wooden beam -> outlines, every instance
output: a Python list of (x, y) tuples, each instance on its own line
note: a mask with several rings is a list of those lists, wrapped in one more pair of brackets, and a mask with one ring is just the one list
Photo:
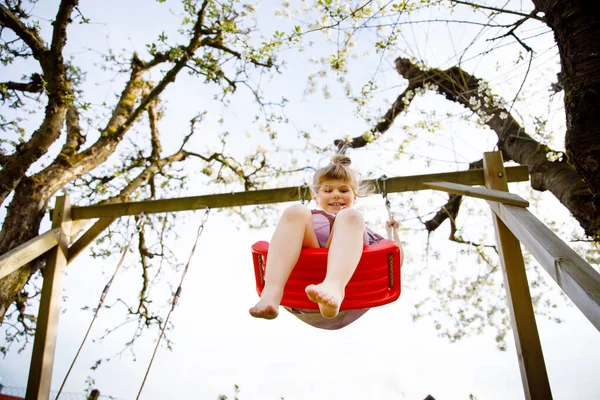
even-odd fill
[[(386, 188), (388, 193), (392, 193), (424, 190), (429, 189), (423, 185), (427, 182), (448, 182), (462, 184), (472, 186), (485, 184), (484, 173), (484, 169), (473, 169), (470, 170), (446, 173), (406, 176), (392, 178), (388, 178), (386, 182)], [(508, 182), (517, 182), (529, 180), (528, 166), (515, 166), (513, 167), (507, 167), (506, 171)], [(376, 180), (370, 180), (375, 184)]]
[(68, 195), (56, 198), (56, 206), (52, 223), (52, 229), (60, 229), (61, 233), (58, 244), (48, 254), (46, 264), (43, 270), (43, 283), (31, 361), (26, 396), (26, 400), (48, 400), (49, 398), (56, 343), (57, 330), (61, 304), (63, 278), (67, 263), (68, 238), (71, 224), (71, 211)]
[(116, 218), (112, 217), (104, 217), (106, 218), (101, 218), (87, 231), (68, 249), (67, 264), (71, 263), (83, 250), (101, 234)]
[(502, 191), (478, 187), (473, 187), (466, 185), (444, 182), (425, 182), (424, 186), (431, 189), (443, 191), (455, 194), (496, 201), (501, 203), (524, 207), (528, 207), (530, 202), (515, 194)]
[[(217, 208), (278, 203), (282, 202), (299, 201), (305, 190), (299, 187), (287, 187), (285, 188), (249, 191), (210, 195), (146, 201), (76, 207), (72, 207), (72, 216), (73, 220), (107, 217), (118, 217), (128, 215), (136, 215), (143, 212), (148, 214), (153, 213), (171, 212), (203, 209), (208, 207)], [(464, 171), (445, 173), (388, 178), (385, 182), (387, 192), (392, 193), (423, 190), (427, 189), (423, 182), (437, 182), (441, 181), (472, 185), (484, 185), (484, 174), (482, 168)], [(506, 171), (509, 182), (525, 181), (529, 179), (527, 166), (508, 167)], [(377, 180), (370, 180), (375, 184)]]
[[(509, 311), (511, 316), (511, 324), (515, 341), (523, 386), (526, 399), (531, 400), (550, 400), (552, 396), (538, 333), (522, 254), (519, 241), (497, 215), (493, 217), (499, 249)], [(485, 174), (485, 184), (489, 189), (508, 191), (508, 186), (501, 153), (497, 152), (486, 152), (483, 159)]]
[(58, 244), (61, 231), (59, 227), (46, 232), (44, 234), (37, 236), (4, 254), (0, 258), (0, 279), (1, 279), (43, 254), (57, 245)]
[(73, 221), (71, 225), (71, 229), (69, 235), (69, 243), (73, 243), (80, 233), (87, 228), (91, 221), (90, 220), (86, 220), (80, 219), (82, 220)]
[[(0, 280), (9, 274), (48, 251), (58, 244), (61, 232), (61, 228), (55, 228), (35, 237), (19, 246), (0, 256)], [(72, 223), (72, 227), (69, 236), (69, 242), (91, 221), (85, 220), (80, 220)], [(74, 255), (72, 258), (69, 250), (69, 261), (77, 255), (84, 247), (80, 249), (83, 243), (78, 242), (84, 242), (81, 239), (76, 243), (80, 243), (73, 251)], [(98, 236), (96, 235), (91, 241)]]
[(496, 214), (511, 230), (515, 235), (527, 248), (534, 257), (594, 326), (600, 331), (600, 274), (589, 264), (557, 236), (542, 222), (527, 210), (517, 207), (503, 205), (495, 202), (489, 202), (492, 209)]

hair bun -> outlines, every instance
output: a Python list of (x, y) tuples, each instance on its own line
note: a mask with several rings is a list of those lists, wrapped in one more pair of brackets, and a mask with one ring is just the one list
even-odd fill
[(335, 165), (342, 165), (348, 167), (351, 165), (351, 161), (350, 157), (340, 154), (336, 154), (338, 155), (334, 155), (331, 159), (331, 163)]

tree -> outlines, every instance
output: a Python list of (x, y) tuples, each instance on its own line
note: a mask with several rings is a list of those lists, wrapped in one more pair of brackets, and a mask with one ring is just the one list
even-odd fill
[[(186, 146), (196, 133), (203, 116), (201, 112), (191, 119), (189, 132), (183, 135), (177, 150), (166, 156), (163, 151), (164, 141), (173, 141), (172, 135), (167, 139), (160, 133), (158, 121), (162, 118), (161, 97), (185, 73), (205, 81), (208, 100), (214, 92), (216, 100), (224, 102), (240, 86), (248, 88), (256, 100), (258, 108), (267, 114), (269, 105), (263, 104), (259, 87), (250, 79), (255, 72), (262, 73), (274, 68), (273, 55), (279, 44), (268, 39), (256, 41), (253, 24), (253, 7), (234, 0), (224, 2), (184, 0), (175, 11), (183, 21), (179, 32), (160, 33), (155, 41), (147, 44), (145, 53), (104, 54), (100, 64), (113, 75), (112, 79), (123, 82), (115, 102), (92, 103), (93, 89), (86, 85), (86, 71), (82, 70), (78, 58), (66, 56), (70, 32), (78, 26), (90, 27), (90, 20), (80, 8), (77, 0), (58, 0), (50, 25), (36, 15), (38, 1), (5, 0), (0, 5), (0, 55), (5, 71), (20, 65), (35, 71), (19, 81), (0, 82), (3, 112), (0, 116), (1, 129), (8, 139), (1, 139), (0, 204), (8, 202), (0, 236), (0, 255), (37, 235), (50, 199), (63, 187), (79, 188), (81, 196), (89, 202), (119, 202), (131, 199), (150, 199), (181, 185), (186, 176), (175, 167), (190, 158), (200, 161), (203, 172), (214, 182), (239, 181), (248, 189), (253, 187), (253, 174), (269, 169), (263, 152), (257, 152), (239, 163), (225, 153), (226, 140), (222, 138), (222, 150), (203, 153), (188, 150)], [(29, 299), (34, 296), (23, 291), (23, 287), (43, 266), (43, 261), (38, 260), (8, 276), (0, 282), (0, 322), (13, 302), (22, 328), (16, 333), (27, 336), (32, 332), (34, 318), (25, 312)], [(148, 323), (157, 322), (147, 311), (147, 298), (142, 290), (139, 306), (130, 308), (131, 313), (138, 315)], [(140, 237), (143, 265), (155, 255), (145, 244), (142, 230)], [(168, 227), (168, 217), (161, 218), (159, 226)], [(115, 155), (123, 159), (114, 164)], [(34, 113), (42, 115), (38, 122)], [(60, 146), (56, 153), (51, 146)]]

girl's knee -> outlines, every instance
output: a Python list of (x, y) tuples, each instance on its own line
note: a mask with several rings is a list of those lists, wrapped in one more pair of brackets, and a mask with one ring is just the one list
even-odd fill
[(357, 210), (353, 208), (346, 208), (341, 210), (336, 217), (336, 221), (342, 220), (352, 224), (355, 224), (360, 226), (364, 226), (365, 224), (364, 218), (361, 213)]
[(309, 208), (302, 204), (294, 204), (284, 210), (281, 218), (292, 219), (296, 220), (297, 219), (302, 219), (302, 220), (311, 218), (311, 212)]

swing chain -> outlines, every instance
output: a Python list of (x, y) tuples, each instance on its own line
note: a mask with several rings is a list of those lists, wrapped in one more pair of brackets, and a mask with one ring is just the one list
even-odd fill
[(307, 200), (310, 202), (310, 198), (307, 199), (307, 194), (309, 193), (310, 189), (310, 188), (305, 182), (304, 184), (298, 187), (299, 196), (300, 198), (301, 204), (305, 204)]
[(388, 195), (386, 186), (386, 182), (388, 178), (384, 173), (377, 181), (377, 185), (381, 195), (382, 195), (386, 209), (388, 213), (388, 219), (392, 221), (393, 217), (391, 209), (391, 204), (388, 198)]

